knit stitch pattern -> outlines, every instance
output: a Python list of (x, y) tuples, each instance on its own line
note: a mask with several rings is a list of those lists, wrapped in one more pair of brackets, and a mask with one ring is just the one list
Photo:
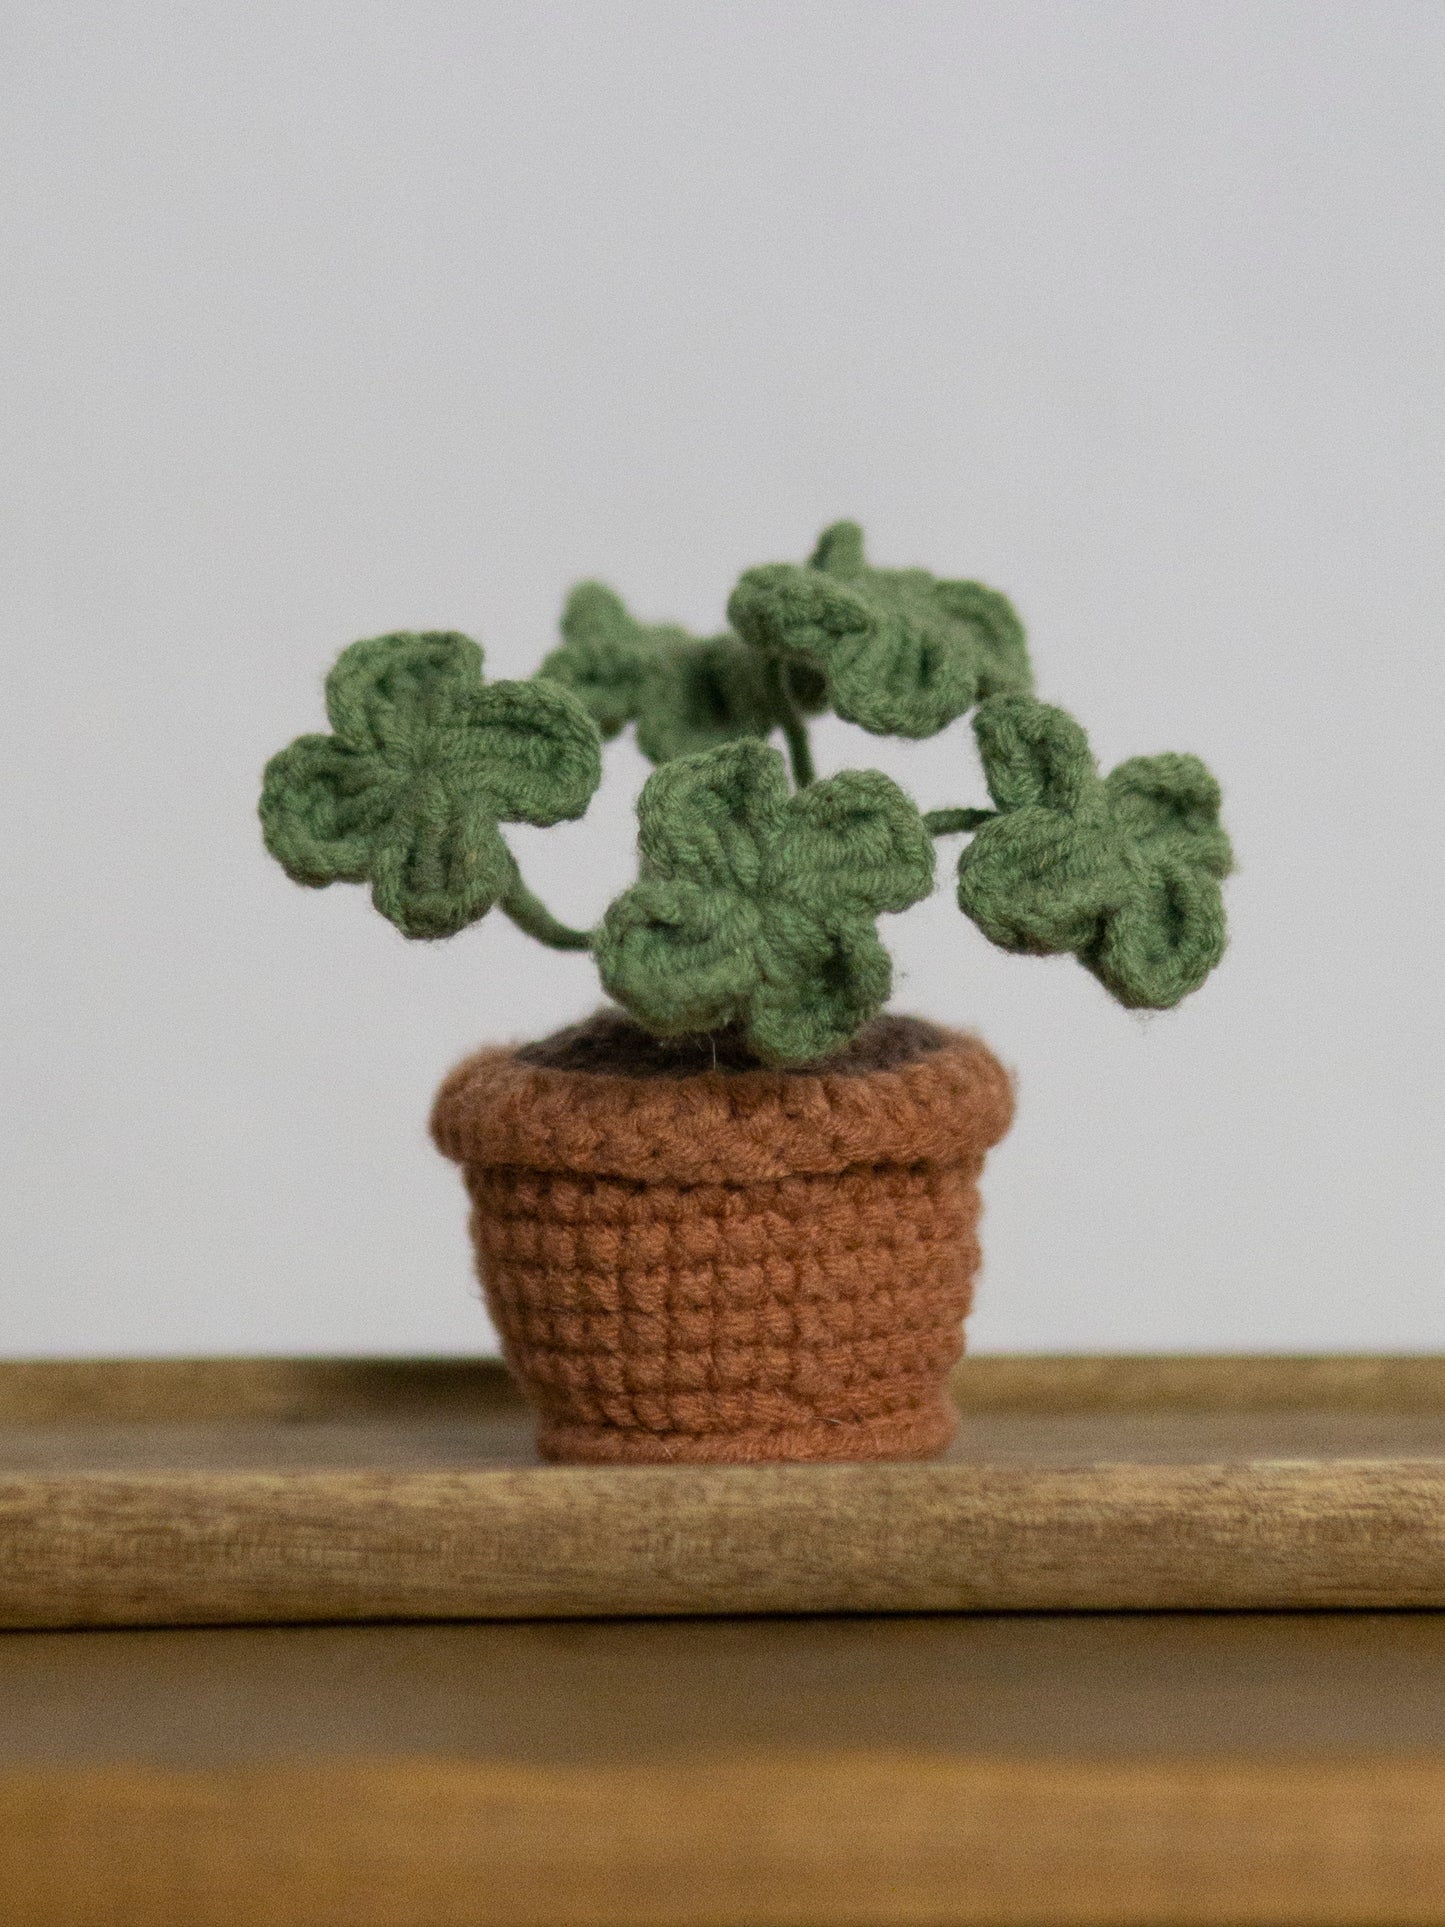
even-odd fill
[(1006, 597), (978, 582), (941, 580), (922, 569), (878, 570), (865, 561), (862, 530), (853, 522), (839, 522), (823, 532), (808, 565), (772, 564), (746, 571), (730, 598), (727, 615), (739, 634), (760, 650), (823, 677), (835, 713), (871, 732), (923, 739), (936, 733), (980, 701), (998, 692), (1026, 692), (1033, 686), (1023, 626)]
[(935, 850), (917, 809), (892, 780), (878, 771), (848, 771), (790, 794), (782, 756), (757, 742), (740, 741), (709, 753), (670, 762), (651, 776), (638, 803), (640, 880), (612, 904), (594, 946), (603, 985), (657, 1035), (710, 1031), (739, 1022), (761, 1058), (776, 1064), (819, 1059), (845, 1042), (882, 1007), (891, 989), (891, 962), (873, 927), (877, 914), (905, 909), (932, 890)]
[(559, 687), (515, 680), (483, 684), (481, 646), (458, 632), (401, 632), (358, 642), (342, 652), (326, 681), (326, 704), (332, 735), (304, 735), (269, 760), (263, 780), (260, 813), (266, 847), (295, 881), (317, 888), (338, 881), (372, 883), (375, 907), (409, 938), (448, 937), (482, 916), (517, 882), (516, 865), (496, 826), (502, 821), (547, 826), (582, 815), (602, 775), (597, 730), (577, 698)]
[[(545, 659), (537, 677), (566, 686), (583, 702), (606, 740), (635, 723), (637, 745), (654, 764), (700, 752), (746, 737), (765, 739), (780, 722), (779, 691), (765, 659), (729, 632), (699, 639), (675, 624), (644, 624), (632, 616), (617, 593), (601, 583), (585, 582), (571, 592), (560, 621), (564, 642)], [(790, 683), (789, 693), (801, 708), (816, 710), (823, 700), (820, 680), (800, 675)]]
[(645, 1077), (540, 1068), (513, 1051), (485, 1050), (460, 1065), (440, 1090), (432, 1122), (437, 1145), (465, 1169), (480, 1276), (512, 1370), (542, 1412), (539, 1449), (549, 1459), (624, 1463), (741, 1462), (922, 1457), (941, 1451), (957, 1425), (945, 1382), (959, 1354), (977, 1263), (978, 1173), (1012, 1118), (1012, 1089), (1004, 1070), (977, 1039), (920, 1025), (916, 1053), (888, 1070), (791, 1072), (763, 1069)]
[(989, 788), (1000, 813), (982, 825), (959, 861), (957, 901), (990, 940), (1009, 950), (1035, 954), (1071, 952), (1128, 1008), (1169, 1009), (1202, 983), (1224, 954), (1226, 927), (1220, 884), (1232, 867), (1231, 845), (1219, 821), (1220, 793), (1215, 779), (1197, 757), (1175, 754), (1131, 758), (1101, 779), (1084, 732), (1066, 713), (1023, 696), (998, 696), (980, 706), (974, 725)]
[[(449, 937), (495, 908), (552, 949), (592, 953), (606, 991), (657, 1037), (739, 1034), (754, 1056), (777, 1067), (822, 1061), (883, 1009), (893, 977), (876, 918), (912, 906), (932, 889), (934, 836), (972, 836), (958, 863), (957, 903), (990, 941), (1016, 953), (1071, 952), (1128, 1008), (1168, 1009), (1202, 984), (1226, 948), (1222, 881), (1233, 867), (1215, 780), (1195, 756), (1135, 757), (1101, 778), (1079, 725), (1033, 697), (1024, 630), (1006, 597), (980, 583), (870, 565), (857, 523), (825, 528), (807, 565), (773, 564), (744, 572), (727, 606), (736, 630), (698, 639), (676, 625), (640, 623), (611, 588), (589, 581), (572, 590), (562, 617), (563, 640), (530, 681), (483, 683), (481, 648), (457, 632), (398, 633), (359, 642), (342, 654), (326, 683), (332, 734), (301, 736), (267, 764), (259, 809), (267, 848), (298, 883), (370, 882), (375, 906), (408, 938)], [(592, 929), (565, 923), (525, 883), (499, 824), (552, 825), (582, 815), (601, 776), (600, 742), (631, 724), (656, 769), (639, 798), (639, 873)], [(995, 809), (953, 801), (924, 815), (888, 775), (864, 768), (819, 778), (804, 716), (826, 706), (874, 733), (927, 737), (970, 710)], [(767, 742), (780, 731), (788, 763)]]

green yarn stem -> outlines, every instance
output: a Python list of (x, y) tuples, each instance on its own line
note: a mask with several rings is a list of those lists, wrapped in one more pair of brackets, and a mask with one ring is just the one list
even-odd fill
[(775, 656), (769, 663), (769, 676), (773, 691), (777, 716), (788, 748), (790, 766), (795, 788), (802, 790), (815, 781), (815, 768), (807, 728), (792, 693), (788, 678), (787, 663)]
[(570, 927), (560, 922), (528, 888), (523, 881), (514, 859), (512, 865), (514, 881), (499, 900), (499, 906), (507, 917), (523, 931), (550, 948), (563, 951), (587, 951), (593, 948), (593, 933)]
[(923, 814), (924, 827), (934, 836), (942, 836), (975, 831), (996, 817), (998, 812), (992, 810), (972, 808), (947, 808)]

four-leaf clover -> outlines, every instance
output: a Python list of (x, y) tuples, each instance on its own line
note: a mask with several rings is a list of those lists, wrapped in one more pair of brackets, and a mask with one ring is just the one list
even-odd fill
[(773, 564), (744, 573), (727, 607), (738, 635), (764, 653), (822, 674), (835, 713), (873, 733), (919, 738), (931, 736), (983, 699), (1001, 692), (1027, 692), (1032, 685), (1023, 627), (1005, 596), (975, 581), (942, 581), (922, 569), (882, 570), (865, 563), (862, 530), (847, 521), (825, 530), (808, 565)]
[(1168, 1009), (1198, 987), (1223, 955), (1226, 937), (1220, 882), (1233, 867), (1229, 840), (1219, 821), (1220, 793), (1215, 779), (1197, 757), (1173, 754), (1129, 759), (1101, 780), (1084, 731), (1065, 713), (1023, 696), (997, 696), (980, 706), (974, 724), (988, 786), (1000, 813), (981, 827), (959, 861), (958, 904), (992, 941), (1011, 951), (1039, 954), (1072, 952), (1124, 1006)]
[[(764, 1062), (808, 1062), (842, 1046), (887, 1000), (892, 968), (874, 927), (878, 914), (905, 909), (933, 887), (932, 832), (976, 831), (958, 864), (958, 903), (992, 942), (1021, 953), (1073, 952), (1125, 1006), (1167, 1009), (1203, 982), (1226, 945), (1220, 884), (1233, 864), (1214, 777), (1191, 755), (1132, 758), (1101, 779), (1083, 732), (1066, 714), (1033, 700), (1023, 630), (1006, 599), (979, 584), (868, 566), (856, 524), (826, 530), (810, 563), (749, 570), (728, 605), (738, 632), (700, 639), (675, 626), (639, 624), (612, 591), (590, 582), (573, 591), (563, 617), (564, 641), (530, 682), (484, 683), (480, 646), (455, 632), (399, 633), (356, 643), (338, 658), (325, 687), (332, 734), (302, 736), (267, 764), (260, 807), (266, 846), (299, 883), (370, 882), (376, 907), (408, 937), (450, 936), (498, 904), (553, 947), (594, 949), (605, 987), (649, 1029), (664, 1036), (736, 1027)], [(523, 885), (499, 823), (549, 825), (582, 815), (600, 779), (600, 741), (631, 722), (656, 769), (639, 799), (640, 875), (593, 932), (560, 925)], [(882, 772), (853, 770), (816, 783), (798, 712), (825, 704), (871, 731), (923, 737), (978, 703), (974, 725), (995, 810), (944, 809), (925, 818)], [(797, 791), (765, 738), (778, 726), (787, 736)]]
[(482, 680), (482, 650), (464, 634), (434, 632), (393, 634), (356, 643), (342, 653), (326, 681), (326, 707), (333, 734), (302, 736), (269, 761), (259, 806), (266, 846), (294, 880), (310, 885), (371, 881), (376, 908), (409, 937), (436, 938), (453, 934), (486, 913), (518, 881), (515, 863), (497, 828), (499, 821), (549, 825), (582, 815), (601, 777), (598, 732), (581, 703), (564, 689), (548, 683)]
[(904, 910), (933, 888), (933, 844), (915, 807), (892, 780), (878, 771), (848, 771), (790, 794), (782, 757), (759, 742), (744, 740), (665, 764), (651, 776), (638, 801), (640, 880), (611, 905), (595, 945), (604, 986), (648, 1028), (665, 1036), (740, 1024), (757, 1056), (772, 1063), (807, 1062), (841, 1046), (883, 1005), (891, 987), (891, 963), (873, 928), (878, 913)]
[(765, 738), (781, 722), (775, 684), (766, 661), (729, 633), (698, 639), (677, 625), (640, 623), (613, 590), (591, 581), (572, 590), (560, 621), (564, 641), (544, 662), (538, 676), (570, 688), (584, 703), (606, 740), (634, 722), (639, 749), (655, 764), (745, 737)]

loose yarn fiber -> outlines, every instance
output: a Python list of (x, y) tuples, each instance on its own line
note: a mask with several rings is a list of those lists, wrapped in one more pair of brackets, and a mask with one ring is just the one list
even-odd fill
[(1013, 1099), (1008, 1075), (977, 1039), (908, 1020), (892, 1020), (887, 1068), (768, 1069), (641, 1075), (550, 1068), (515, 1050), (484, 1050), (457, 1067), (439, 1091), (432, 1122), (438, 1148), (464, 1167), (480, 1276), (512, 1370), (543, 1414), (538, 1447), (550, 1459), (623, 1464), (917, 1458), (941, 1451), (958, 1422), (945, 1386), (958, 1357), (977, 1264), (978, 1177), (987, 1151), (1008, 1129)]

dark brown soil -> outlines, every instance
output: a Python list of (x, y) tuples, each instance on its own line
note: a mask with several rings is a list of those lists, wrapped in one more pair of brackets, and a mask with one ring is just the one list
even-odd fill
[[(587, 1020), (517, 1049), (518, 1060), (532, 1067), (644, 1078), (657, 1077), (681, 1078), (704, 1072), (742, 1073), (766, 1068), (748, 1048), (741, 1031), (734, 1027), (711, 1033), (657, 1039), (616, 1008), (602, 1008)], [(830, 1057), (790, 1069), (791, 1076), (862, 1075), (897, 1069), (942, 1046), (947, 1034), (936, 1025), (915, 1017), (887, 1014), (874, 1019), (843, 1049)]]

